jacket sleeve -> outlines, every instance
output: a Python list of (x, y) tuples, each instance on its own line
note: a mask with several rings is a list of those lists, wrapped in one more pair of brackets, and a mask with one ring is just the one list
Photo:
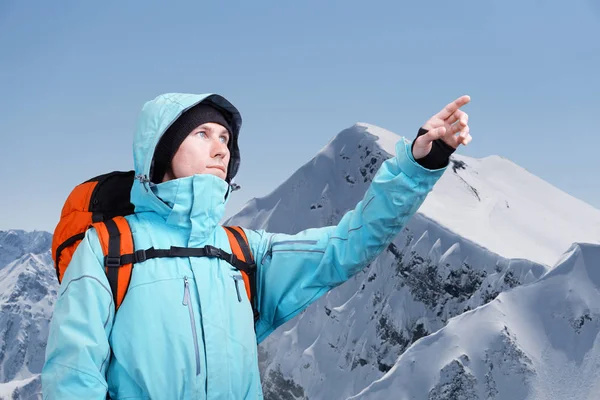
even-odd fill
[(248, 231), (251, 241), (259, 244), (253, 249), (258, 268), (257, 283), (257, 295), (260, 318), (256, 324), (257, 342), (261, 342), (276, 328), (295, 316), (328, 291), (347, 280), (364, 268), (378, 256), (400, 232), (419, 208), (447, 167), (434, 170), (427, 169), (415, 162), (411, 150), (411, 142), (403, 138), (396, 145), (396, 155), (382, 163), (362, 200), (350, 211), (345, 214), (338, 225), (304, 230), (294, 235), (269, 233), (262, 231)]
[(45, 362), (42, 372), (42, 390), (44, 399), (106, 399), (107, 391), (106, 374), (110, 353), (108, 338), (112, 328), (114, 313), (113, 299), (109, 284), (101, 263), (102, 254), (96, 232), (91, 228), (78, 246), (66, 271), (61, 285), (50, 325)]

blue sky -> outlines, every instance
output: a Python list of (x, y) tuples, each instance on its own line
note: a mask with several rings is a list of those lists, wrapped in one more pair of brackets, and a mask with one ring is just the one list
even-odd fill
[(3, 194), (0, 198), (0, 229), (54, 230), (65, 198), (74, 185), (103, 172), (132, 169), (131, 143), (136, 119), (144, 102), (163, 92), (221, 93), (242, 111), (244, 122), (240, 139), (242, 165), (237, 181), (242, 187), (228, 203), (228, 216), (253, 197), (265, 195), (318, 152), (335, 134), (357, 122), (369, 122), (413, 139), (419, 126), (448, 102), (465, 93), (473, 98), (467, 108), (474, 142), (458, 151), (472, 157), (502, 155), (566, 192), (600, 209), (600, 129), (596, 120), (600, 109), (600, 3), (594, 0), (562, 1), (492, 1), (422, 2), (378, 1), (150, 2), (0, 1), (0, 168)]

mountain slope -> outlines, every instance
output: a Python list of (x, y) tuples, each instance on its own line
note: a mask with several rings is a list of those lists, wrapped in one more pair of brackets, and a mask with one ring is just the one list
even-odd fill
[(52, 236), (50, 233), (41, 231), (27, 232), (20, 230), (10, 230), (8, 231), (0, 231), (0, 269), (17, 259), (27, 254), (39, 254), (44, 252), (51, 247)]
[(2, 254), (4, 261), (15, 255), (19, 257), (0, 268), (0, 398), (13, 394), (14, 398), (34, 398), (41, 390), (39, 375), (43, 366), (50, 319), (58, 287), (50, 253), (51, 234), (44, 232), (36, 232), (11, 231), (0, 233), (0, 244), (3, 250), (12, 249)]
[(402, 355), (387, 374), (353, 398), (359, 399), (389, 399), (391, 394), (398, 399), (426, 399), (435, 400), (451, 398), (480, 399), (597, 399), (600, 392), (600, 245), (578, 243), (568, 249), (554, 269), (537, 281), (501, 294), (489, 304), (452, 319), (445, 328), (419, 341)]

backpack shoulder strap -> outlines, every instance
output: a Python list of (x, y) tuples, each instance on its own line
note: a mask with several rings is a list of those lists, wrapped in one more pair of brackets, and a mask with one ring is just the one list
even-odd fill
[(132, 263), (121, 265), (121, 256), (124, 254), (129, 254), (134, 252), (134, 246), (132, 233), (128, 223), (123, 216), (118, 216), (111, 219), (91, 225), (97, 230), (104, 256), (104, 265), (108, 280), (110, 284), (115, 304), (115, 312), (119, 308), (122, 303), (130, 283), (133, 265)]
[(253, 263), (253, 257), (248, 241), (247, 237), (244, 231), (241, 227), (237, 226), (224, 226), (229, 238), (230, 243), (234, 244), (232, 250), (237, 258), (247, 263)]
[(235, 257), (247, 264), (249, 268), (244, 268), (244, 270), (240, 270), (244, 281), (245, 288), (253, 310), (255, 323), (259, 318), (256, 296), (256, 267), (251, 249), (246, 235), (243, 229), (238, 226), (223, 226), (227, 234), (231, 249)]

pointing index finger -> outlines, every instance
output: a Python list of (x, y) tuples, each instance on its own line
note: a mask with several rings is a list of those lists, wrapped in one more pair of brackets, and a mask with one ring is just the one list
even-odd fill
[(460, 108), (470, 102), (470, 96), (466, 95), (463, 95), (447, 105), (443, 110), (438, 113), (438, 117), (443, 120), (445, 120), (451, 116)]

